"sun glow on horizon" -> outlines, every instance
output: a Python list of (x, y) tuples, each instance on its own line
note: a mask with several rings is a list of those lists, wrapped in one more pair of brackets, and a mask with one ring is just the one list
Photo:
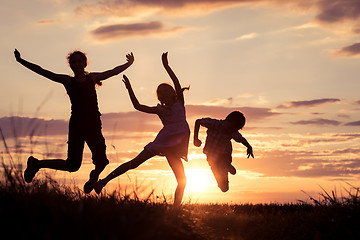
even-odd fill
[(202, 192), (204, 191), (213, 184), (215, 180), (213, 178), (212, 173), (210, 169), (189, 169), (185, 170), (187, 181), (186, 190), (192, 192)]

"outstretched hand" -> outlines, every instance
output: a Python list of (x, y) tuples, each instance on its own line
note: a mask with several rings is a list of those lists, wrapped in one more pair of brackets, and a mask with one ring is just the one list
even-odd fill
[(131, 65), (134, 61), (134, 56), (132, 52), (131, 53), (126, 55), (126, 58), (127, 62)]
[(254, 157), (254, 156), (253, 152), (252, 147), (248, 147), (247, 150), (247, 158), (250, 158), (250, 155), (253, 159)]
[(19, 61), (21, 58), (20, 52), (16, 49), (15, 48), (14, 54), (17, 61)]
[(130, 82), (126, 75), (123, 75), (123, 80), (122, 80), (128, 90), (129, 88), (130, 90), (131, 86)]
[(167, 58), (168, 52), (166, 52), (162, 54), (162, 62), (164, 66), (168, 66), (168, 56)]

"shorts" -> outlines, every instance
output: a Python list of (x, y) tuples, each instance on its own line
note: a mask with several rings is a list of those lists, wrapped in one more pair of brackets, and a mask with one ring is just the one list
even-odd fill
[(68, 156), (66, 161), (67, 169), (70, 171), (75, 171), (79, 169), (81, 165), (83, 156), (84, 145), (85, 141), (92, 153), (93, 165), (101, 167), (105, 167), (109, 162), (106, 156), (106, 149), (105, 140), (102, 134), (101, 127), (101, 122), (100, 117), (92, 118), (94, 119), (89, 120), (90, 118), (77, 117), (71, 116), (69, 124), (68, 143)]
[(225, 154), (216, 156), (207, 155), (207, 159), (209, 166), (210, 166), (217, 183), (219, 188), (224, 192), (228, 191), (229, 187), (228, 175), (229, 165), (230, 167), (232, 161), (232, 157), (231, 154)]

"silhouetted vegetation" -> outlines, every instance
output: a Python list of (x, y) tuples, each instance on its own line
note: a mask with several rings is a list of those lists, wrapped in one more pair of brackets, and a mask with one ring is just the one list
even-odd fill
[(3, 163), (3, 174), (0, 184), (0, 213), (3, 219), (1, 227), (3, 233), (22, 239), (34, 238), (39, 239), (360, 239), (360, 212), (359, 189), (354, 187), (348, 191), (348, 197), (338, 197), (335, 192), (329, 194), (325, 191), (319, 195), (319, 199), (310, 198), (310, 203), (301, 202), (294, 204), (185, 204), (179, 209), (175, 209), (167, 203), (166, 199), (156, 200), (150, 196), (146, 199), (139, 199), (136, 194), (128, 195), (121, 195), (118, 190), (110, 194), (94, 195), (86, 195), (81, 190), (74, 186), (61, 185), (49, 177), (39, 180), (35, 180), (30, 184), (25, 183), (22, 176), (22, 169)]
[(0, 170), (0, 214), (2, 218), (1, 231), (4, 236), (14, 237), (18, 239), (169, 239), (227, 239), (252, 240), (261, 239), (268, 240), (289, 239), (293, 240), (300, 239), (360, 239), (360, 189), (350, 185), (346, 190), (346, 196), (340, 195), (334, 190), (330, 193), (323, 190), (317, 197), (309, 196), (308, 202), (300, 201), (296, 204), (185, 204), (178, 208), (174, 208), (165, 197), (157, 197), (153, 195), (153, 190), (145, 199), (141, 199), (136, 191), (130, 194), (125, 194), (120, 191), (98, 195), (93, 194), (87, 195), (80, 189), (75, 186), (60, 184), (50, 177), (36, 178), (29, 184), (24, 182), (22, 164), (14, 164), (16, 158), (21, 163), (22, 153), (17, 149), (13, 157), (0, 130), (4, 146), (0, 158), (2, 166)]

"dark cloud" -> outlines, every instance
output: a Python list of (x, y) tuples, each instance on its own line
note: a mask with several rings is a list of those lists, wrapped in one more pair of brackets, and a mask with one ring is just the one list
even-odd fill
[(129, 16), (140, 15), (145, 12), (161, 13), (171, 15), (175, 14), (179, 15), (190, 14), (192, 15), (202, 13), (208, 13), (220, 9), (251, 2), (261, 2), (262, 0), (198, 0), (170, 0), (166, 1), (160, 0), (134, 0), (130, 1), (122, 0), (107, 0), (103, 1), (99, 1), (93, 4), (81, 4), (76, 7), (75, 12), (80, 15), (88, 15), (92, 16), (103, 15)]
[(347, 46), (346, 46), (341, 49), (336, 51), (335, 54), (336, 56), (345, 57), (355, 57), (360, 56), (360, 42)]
[[(68, 120), (58, 120), (38, 118), (20, 117), (15, 116), (13, 117), (6, 117), (0, 118), (0, 126), (3, 132), (6, 137), (15, 137), (53, 135), (67, 135), (68, 129)], [(131, 112), (106, 113), (101, 115), (103, 131), (110, 132), (121, 132), (150, 133), (156, 133), (161, 129), (162, 124), (157, 115), (153, 114), (148, 114), (137, 111), (129, 111)], [(279, 113), (274, 113), (268, 108), (258, 108), (248, 107), (232, 108), (217, 106), (191, 105), (187, 105), (186, 108), (188, 121), (191, 126), (196, 118), (209, 117), (223, 119), (231, 112), (237, 110), (243, 112), (247, 118), (252, 121), (259, 120), (273, 116), (279, 115)]]
[(316, 17), (316, 19), (322, 22), (327, 23), (335, 23), (347, 21), (356, 21), (360, 19), (360, 4), (358, 0), (319, 0), (321, 1), (317, 1), (317, 2), (320, 12)]
[(138, 12), (150, 11), (149, 9), (164, 13), (171, 11), (178, 10), (183, 14), (199, 14), (199, 12), (206, 13), (221, 9), (239, 5), (249, 5), (270, 4), (282, 8), (298, 9), (300, 11), (307, 11), (310, 9), (316, 11), (316, 15), (315, 19), (321, 23), (329, 24), (342, 23), (345, 21), (356, 22), (360, 17), (360, 5), (358, 0), (320, 0), (316, 1), (310, 0), (293, 0), (289, 1), (277, 0), (170, 0), (166, 1), (160, 0), (134, 0), (130, 1), (122, 0), (106, 0), (104, 1), (99, 1), (93, 4), (81, 4), (77, 6), (75, 11), (77, 14), (96, 15), (114, 15), (123, 16), (134, 15)]
[(346, 160), (340, 161), (324, 164), (320, 163), (318, 164), (314, 164), (311, 168), (302, 170), (294, 171), (293, 176), (304, 177), (344, 177), (359, 176), (360, 174), (360, 159), (355, 159), (357, 160)]
[(251, 161), (238, 161), (239, 168), (261, 173), (265, 176), (278, 177), (341, 177), (345, 178), (360, 177), (360, 158), (344, 158), (344, 155), (357, 153), (359, 149), (347, 149), (343, 152), (339, 152), (334, 156), (334, 151), (317, 151), (305, 150), (300, 147), (293, 150), (286, 149), (284, 150), (275, 150), (260, 151), (255, 152), (256, 158)]
[(342, 149), (336, 150), (332, 153), (336, 154), (359, 154), (360, 152), (360, 148), (345, 148), (347, 149)]
[(145, 36), (164, 35), (164, 34), (177, 32), (185, 28), (178, 26), (170, 28), (165, 28), (162, 22), (156, 21), (152, 22), (143, 23), (125, 24), (119, 24), (102, 26), (90, 32), (97, 39), (103, 41), (113, 39), (120, 39), (132, 37), (137, 36)]
[(106, 131), (115, 132), (119, 131), (124, 132), (155, 132), (161, 129), (162, 125), (157, 115), (151, 114), (147, 114), (142, 112), (136, 111), (132, 111), (130, 112), (110, 113), (106, 113), (102, 115), (101, 120), (102, 118), (103, 130)]
[[(313, 11), (315, 14), (314, 20), (318, 22), (321, 26), (326, 26), (340, 24), (349, 27), (348, 32), (352, 34), (360, 34), (360, 28), (358, 24), (360, 18), (360, 5), (358, 0), (293, 0), (289, 1), (277, 0), (170, 0), (166, 1), (160, 0), (106, 0), (88, 4), (79, 4), (74, 11), (77, 15), (90, 17), (111, 15), (120, 16), (135, 16), (163, 14), (175, 16), (206, 14), (218, 10), (235, 6), (248, 5), (270, 5), (287, 10), (304, 12)], [(100, 28), (112, 28), (111, 32), (107, 31), (104, 35), (95, 35), (103, 40), (111, 38), (113, 32), (118, 37), (123, 37), (127, 35), (123, 33), (129, 33), (129, 36), (147, 36), (150, 34), (145, 30), (133, 34), (134, 32), (122, 31), (123, 26), (118, 26), (121, 30), (114, 30), (115, 25), (111, 26), (104, 26), (93, 31), (104, 31)], [(155, 34), (172, 33), (178, 31), (182, 27), (177, 27), (166, 30), (162, 29)], [(350, 50), (351, 56), (348, 51), (343, 57), (355, 56), (359, 56), (359, 54), (354, 55), (353, 48), (356, 48), (356, 44), (353, 44)]]
[(360, 126), (360, 121), (354, 121), (352, 122), (346, 123), (345, 126)]
[(234, 158), (234, 162), (238, 165), (239, 169), (243, 169), (264, 174), (265, 177), (342, 177), (349, 178), (355, 175), (360, 176), (360, 159), (356, 158), (350, 158), (348, 159), (340, 158), (347, 154), (352, 154), (351, 150), (347, 150), (347, 152), (337, 154), (336, 158), (334, 158), (333, 151), (323, 152), (319, 151), (305, 150), (300, 147), (298, 148), (292, 148), (295, 150), (285, 149), (283, 150), (277, 149), (262, 151), (259, 148), (255, 153), (255, 158), (250, 161), (237, 161), (238, 159)]
[(298, 125), (319, 125), (317, 126), (329, 125), (336, 126), (341, 124), (341, 122), (334, 120), (325, 119), (321, 118), (317, 118), (313, 119), (307, 120), (302, 120), (294, 122), (291, 122), (291, 124)]
[(273, 112), (272, 109), (268, 108), (243, 107), (237, 107), (239, 108), (231, 107), (214, 106), (198, 105), (188, 105), (186, 106), (187, 112), (187, 116), (190, 117), (198, 117), (196, 118), (205, 117), (210, 117), (215, 118), (222, 119), (226, 118), (227, 115), (233, 111), (239, 111), (243, 112), (247, 119), (251, 119), (252, 121), (259, 120), (273, 116), (276, 116), (281, 114), (279, 113)]
[(68, 122), (64, 120), (60, 120), (36, 118), (31, 118), (25, 117), (14, 116), (10, 117), (6, 117), (0, 118), (0, 127), (5, 137), (18, 137), (31, 136), (52, 135), (60, 135), (67, 134)]
[(324, 98), (320, 99), (309, 100), (299, 101), (292, 101), (288, 103), (277, 106), (277, 108), (291, 108), (308, 107), (316, 107), (320, 105), (328, 103), (332, 103), (341, 101), (340, 99), (334, 98)]

